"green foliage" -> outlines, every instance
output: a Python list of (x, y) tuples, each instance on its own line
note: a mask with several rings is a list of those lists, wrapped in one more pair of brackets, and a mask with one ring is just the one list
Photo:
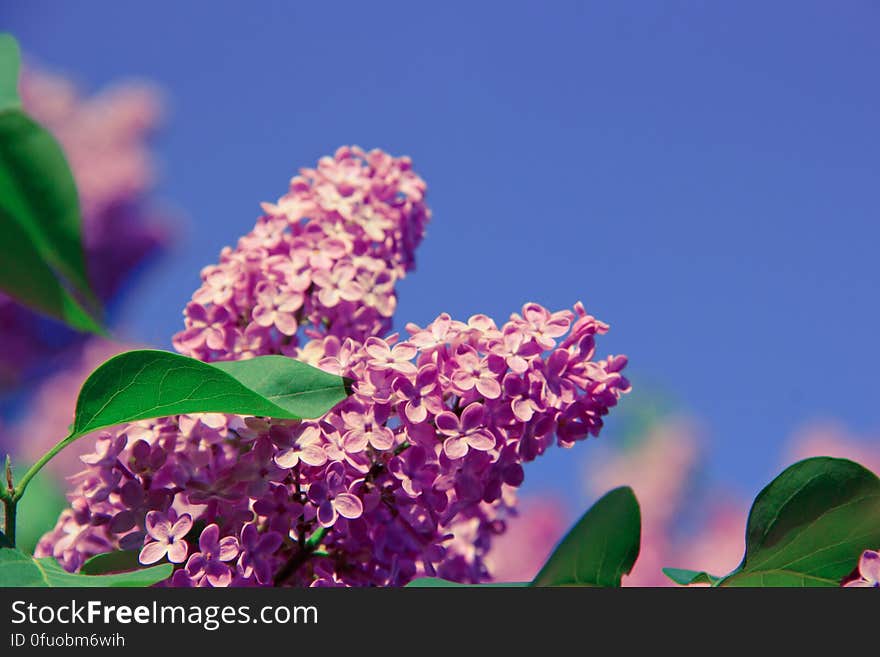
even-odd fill
[(96, 555), (85, 561), (80, 569), (80, 573), (84, 575), (102, 575), (110, 573), (117, 573), (135, 570), (141, 567), (138, 557), (139, 550), (126, 550), (124, 551), (114, 551)]
[[(13, 509), (41, 468), (62, 449), (78, 438), (98, 429), (126, 422), (180, 414), (213, 412), (287, 419), (318, 418), (351, 393), (351, 381), (284, 356), (265, 356), (243, 361), (210, 364), (168, 352), (152, 350), (139, 350), (124, 353), (108, 360), (90, 375), (80, 390), (70, 434), (45, 454), (24, 475), (10, 494), (0, 488), (0, 498)], [(10, 540), (15, 536), (14, 512), (5, 523)]]
[(150, 586), (169, 577), (173, 570), (172, 564), (164, 564), (130, 572), (107, 575), (87, 575), (68, 573), (52, 558), (42, 558), (36, 559), (18, 550), (10, 548), (1, 548), (0, 553), (0, 587), (143, 587)]
[(616, 587), (620, 586), (622, 576), (630, 572), (638, 556), (640, 548), (641, 522), (639, 505), (631, 487), (620, 487), (609, 492), (593, 505), (561, 542), (533, 581), (531, 586), (585, 586)]
[(83, 385), (78, 398), (70, 440), (102, 428), (126, 422), (180, 414), (213, 412), (288, 419), (316, 418), (322, 415), (350, 394), (350, 382), (342, 377), (330, 374), (289, 357), (273, 355), (238, 361), (207, 363), (173, 353), (154, 350), (138, 350), (123, 353), (108, 360), (90, 375)]
[(854, 569), (862, 550), (880, 547), (880, 479), (873, 473), (850, 460), (825, 457), (817, 457), (801, 461), (789, 467), (759, 493), (750, 511), (746, 534), (746, 551), (741, 565), (730, 574), (713, 582), (714, 586), (760, 587), (834, 587)]
[[(640, 545), (641, 521), (639, 505), (631, 488), (623, 487), (610, 491), (592, 506), (569, 532), (554, 551), (532, 583), (492, 583), (478, 586), (538, 587), (559, 586), (619, 587), (623, 575), (630, 572), (638, 556)], [(419, 578), (409, 583), (407, 587), (451, 587), (470, 586), (436, 578)]]
[(4, 34), (0, 36), (0, 229), (4, 238), (0, 242), (0, 289), (32, 309), (65, 322), (77, 330), (101, 333), (102, 329), (96, 318), (100, 305), (89, 286), (82, 243), (79, 203), (75, 182), (62, 150), (53, 136), (22, 112), (17, 90), (20, 55), (17, 43), (10, 35)]

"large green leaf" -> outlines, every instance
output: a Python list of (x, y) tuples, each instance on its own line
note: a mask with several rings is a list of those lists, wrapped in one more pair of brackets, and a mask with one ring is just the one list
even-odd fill
[(63, 321), (76, 330), (97, 333), (103, 332), (100, 325), (67, 290), (24, 229), (0, 205), (0, 230), (2, 234), (0, 241), (0, 289), (21, 303), (40, 313)]
[(532, 582), (532, 586), (589, 586), (612, 587), (620, 586), (621, 577), (630, 572), (638, 556), (640, 547), (641, 522), (639, 506), (631, 487), (620, 487), (609, 492), (593, 505), (565, 537)]
[[(9, 35), (0, 35), (0, 225), (5, 243), (0, 258), (0, 288), (21, 302), (45, 314), (66, 322), (78, 330), (100, 331), (99, 324), (83, 308), (84, 304), (96, 314), (99, 305), (89, 286), (82, 243), (79, 203), (74, 179), (60, 146), (51, 134), (27, 116), (22, 110), (17, 88), (20, 54), (16, 41)], [(28, 284), (21, 273), (37, 268), (37, 279)], [(83, 321), (82, 313), (92, 321)]]
[(211, 412), (290, 419), (314, 418), (322, 415), (350, 394), (350, 381), (288, 357), (275, 355), (221, 363), (207, 363), (169, 352), (153, 350), (138, 350), (123, 353), (108, 360), (89, 376), (83, 385), (77, 401), (71, 440), (101, 428), (131, 421), (181, 414)]
[(880, 478), (860, 465), (845, 459), (818, 457), (804, 460), (789, 467), (760, 492), (751, 509), (746, 534), (746, 550), (742, 566), (720, 582), (719, 586), (837, 586), (843, 578), (853, 570), (862, 551), (880, 545)]
[(718, 578), (703, 573), (664, 568), (666, 575), (681, 584), (707, 580), (716, 586), (747, 587), (835, 587), (853, 570), (862, 551), (880, 546), (880, 479), (864, 467), (846, 459), (815, 457), (798, 462), (787, 468), (758, 494), (750, 511), (746, 533), (746, 551), (741, 565), (726, 577)]
[(0, 586), (5, 587), (146, 587), (168, 578), (174, 569), (170, 563), (129, 572), (109, 575), (84, 575), (66, 572), (53, 558), (33, 558), (20, 551), (3, 547), (0, 551)]

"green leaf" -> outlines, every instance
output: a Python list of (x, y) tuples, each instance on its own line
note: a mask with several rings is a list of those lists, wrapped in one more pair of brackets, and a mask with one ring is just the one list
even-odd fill
[(139, 550), (126, 550), (124, 551), (114, 551), (96, 555), (84, 562), (80, 569), (80, 573), (86, 575), (99, 575), (129, 571), (139, 569), (141, 565), (138, 559)]
[(612, 587), (620, 586), (621, 577), (630, 572), (638, 556), (640, 547), (641, 522), (639, 506), (631, 487), (620, 487), (609, 492), (593, 505), (564, 538), (533, 581), (531, 586), (589, 586)]
[(16, 549), (7, 547), (0, 549), (0, 587), (44, 587), (48, 585), (34, 559)]
[(17, 41), (9, 34), (0, 34), (0, 111), (19, 108), (21, 104), (18, 92), (18, 82), (21, 58), (20, 51)]
[(350, 394), (350, 381), (285, 356), (273, 355), (244, 360), (210, 364), (169, 352), (150, 350), (137, 350), (123, 353), (108, 360), (89, 376), (83, 385), (77, 401), (73, 431), (69, 441), (101, 428), (131, 421), (181, 414), (211, 412), (289, 419), (315, 418), (321, 416)]
[(663, 568), (662, 572), (675, 583), (685, 586), (693, 584), (708, 584), (713, 586), (719, 582), (722, 578), (702, 571), (698, 571), (675, 568)]
[(78, 331), (102, 333), (103, 329), (63, 285), (24, 229), (0, 205), (0, 230), (2, 234), (0, 241), (0, 290), (37, 312), (64, 322)]
[(880, 546), (880, 479), (873, 473), (850, 460), (825, 457), (805, 459), (789, 467), (760, 492), (751, 509), (746, 534), (746, 552), (741, 566), (721, 581), (719, 586), (838, 586), (841, 580), (853, 570), (862, 551)]
[(96, 576), (68, 573), (51, 557), (35, 559), (15, 549), (3, 548), (0, 551), (0, 586), (7, 587), (146, 587), (168, 578), (174, 570), (172, 564), (164, 564), (130, 572), (108, 575), (100, 575)]
[[(20, 55), (17, 43), (11, 35), (0, 35), (0, 226), (5, 244), (0, 255), (0, 288), (21, 302), (40, 312), (66, 322), (77, 329), (101, 332), (99, 323), (84, 309), (84, 305), (98, 312), (99, 304), (88, 283), (82, 239), (79, 203), (75, 182), (61, 147), (51, 134), (22, 112), (17, 90)], [(29, 283), (23, 274), (36, 267), (38, 271), (37, 279)]]

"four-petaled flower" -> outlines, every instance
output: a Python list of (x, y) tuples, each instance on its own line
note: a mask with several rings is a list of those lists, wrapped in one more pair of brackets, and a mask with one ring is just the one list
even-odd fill
[(261, 283), (255, 292), (257, 303), (253, 311), (253, 319), (256, 324), (268, 328), (273, 326), (284, 335), (290, 336), (296, 333), (298, 326), (295, 312), (302, 307), (304, 298), (301, 292), (288, 289), (284, 291), (272, 283)]
[(486, 451), (492, 449), (495, 445), (495, 439), (486, 429), (483, 424), (484, 408), (479, 402), (473, 402), (463, 410), (460, 418), (450, 411), (445, 411), (437, 415), (435, 419), (437, 429), (446, 436), (443, 445), (443, 451), (449, 459), (456, 459), (465, 456), (470, 448), (480, 451)]
[(283, 540), (283, 536), (279, 533), (271, 530), (260, 534), (255, 523), (247, 523), (243, 528), (240, 536), (241, 554), (238, 563), (244, 577), (255, 575), (257, 582), (263, 584), (269, 584), (272, 580), (274, 557)]
[(349, 491), (357, 482), (353, 482), (346, 487), (344, 469), (341, 463), (335, 461), (327, 469), (324, 480), (311, 484), (308, 491), (308, 499), (317, 506), (317, 518), (320, 524), (325, 527), (332, 527), (339, 516), (349, 519), (359, 518), (363, 512), (363, 504), (359, 498)]
[(536, 303), (529, 303), (524, 306), (521, 317), (515, 314), (511, 318), (525, 335), (534, 339), (543, 350), (553, 349), (556, 345), (555, 338), (562, 337), (568, 330), (573, 319), (571, 311), (561, 311), (552, 313)]
[(242, 278), (242, 274), (236, 263), (224, 263), (223, 265), (206, 267), (201, 274), (205, 285), (193, 295), (193, 300), (198, 304), (207, 304), (222, 305), (231, 299)]
[(408, 377), (397, 377), (392, 384), (393, 390), (401, 397), (404, 408), (404, 415), (411, 423), (420, 423), (426, 420), (429, 412), (436, 415), (444, 410), (441, 396), (437, 393), (438, 379), (438, 373), (436, 365), (429, 363), (418, 369), (414, 384)]
[(347, 431), (343, 435), (343, 446), (346, 451), (353, 453), (362, 452), (368, 444), (377, 450), (382, 451), (390, 449), (394, 443), (394, 434), (392, 430), (384, 425), (387, 419), (388, 413), (387, 407), (378, 406), (375, 410), (371, 410), (355, 402), (350, 410), (345, 410), (340, 413)]
[(183, 514), (173, 522), (174, 514), (167, 514), (157, 511), (150, 511), (146, 516), (146, 529), (148, 537), (154, 540), (145, 544), (138, 555), (140, 563), (147, 565), (155, 563), (167, 555), (168, 561), (175, 563), (182, 563), (186, 560), (188, 545), (184, 539), (194, 523), (190, 514)]
[(506, 369), (506, 365), (503, 359), (494, 355), (481, 359), (475, 349), (464, 345), (454, 359), (456, 368), (451, 377), (453, 384), (462, 392), (466, 392), (475, 388), (485, 399), (497, 399), (501, 394), (501, 386), (498, 380), (499, 373)]
[(315, 271), (312, 277), (315, 284), (320, 288), (317, 295), (320, 303), (329, 308), (334, 307), (342, 301), (356, 301), (363, 296), (364, 291), (360, 284), (355, 278), (356, 270), (349, 264), (343, 263), (334, 267), (332, 271), (322, 269)]
[(295, 467), (300, 461), (311, 466), (320, 466), (328, 460), (324, 448), (320, 430), (315, 424), (307, 423), (302, 423), (292, 430), (273, 429), (271, 435), (279, 434), (279, 445), (282, 449), (274, 456), (274, 460), (277, 465), (287, 469)]
[(370, 358), (368, 365), (380, 369), (389, 369), (405, 374), (416, 374), (417, 368), (411, 361), (417, 354), (417, 348), (412, 343), (402, 342), (391, 347), (385, 340), (371, 336), (365, 343), (365, 350)]
[(239, 547), (237, 539), (233, 536), (219, 537), (219, 526), (213, 523), (203, 529), (199, 539), (199, 552), (194, 553), (186, 563), (186, 572), (194, 579), (204, 578), (212, 586), (217, 587), (228, 586), (232, 579), (232, 573), (227, 563), (237, 557), (239, 553)]

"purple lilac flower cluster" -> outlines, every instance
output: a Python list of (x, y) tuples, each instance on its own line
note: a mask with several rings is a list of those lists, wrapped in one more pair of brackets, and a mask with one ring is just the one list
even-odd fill
[(223, 252), (220, 264), (202, 271), (203, 284), (185, 310), (186, 329), (174, 339), (179, 351), (210, 361), (280, 352), (354, 380), (354, 394), (317, 421), (286, 421), (207, 414), (134, 423), (100, 435), (94, 452), (82, 458), (88, 467), (75, 478), (72, 506), (39, 544), (37, 554), (55, 556), (69, 569), (77, 569), (88, 556), (113, 549), (138, 549), (142, 564), (166, 560), (179, 565), (169, 583), (180, 586), (267, 585), (333, 586), (402, 585), (419, 575), (437, 575), (466, 583), (488, 579), (484, 558), (514, 501), (513, 491), (523, 482), (523, 466), (555, 442), (566, 447), (600, 431), (604, 415), (630, 387), (622, 372), (625, 356), (595, 360), (595, 338), (609, 328), (576, 304), (573, 310), (551, 312), (531, 302), (501, 326), (483, 314), (461, 322), (443, 313), (427, 326), (406, 325), (407, 337), (386, 334), (395, 304), (395, 282), (413, 267), (413, 255), (430, 215), (424, 203), (425, 183), (413, 173), (408, 159), (346, 147), (291, 181), (290, 192), (265, 210), (254, 231)]
[(424, 201), (425, 182), (413, 172), (409, 158), (393, 158), (377, 149), (367, 153), (358, 148), (343, 147), (332, 157), (322, 158), (315, 169), (303, 169), (290, 182), (289, 191), (274, 204), (263, 203), (264, 213), (251, 233), (240, 239), (237, 249), (224, 248), (219, 264), (206, 267), (202, 272), (203, 283), (184, 312), (186, 329), (175, 337), (174, 345), (181, 353), (207, 361), (229, 360), (274, 353), (294, 355), (302, 337), (317, 338), (329, 335), (360, 340), (389, 331), (396, 306), (395, 284), (414, 266), (414, 254), (431, 215)]
[[(84, 98), (70, 81), (29, 67), (23, 73), (20, 87), (24, 109), (59, 140), (70, 165), (78, 188), (83, 220), (84, 243), (91, 282), (100, 299), (109, 300), (138, 264), (169, 240), (161, 213), (148, 202), (153, 186), (153, 159), (148, 149), (148, 139), (158, 123), (161, 111), (157, 91), (143, 83), (121, 85)], [(55, 326), (49, 327), (37, 315), (0, 293), (0, 338), (4, 345), (0, 359), (0, 387), (16, 381), (31, 368), (76, 339), (72, 333)]]

